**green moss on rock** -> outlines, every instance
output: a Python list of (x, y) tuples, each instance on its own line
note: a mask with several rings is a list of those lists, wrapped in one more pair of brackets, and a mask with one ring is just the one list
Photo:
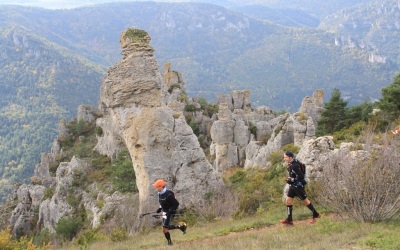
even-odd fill
[(147, 32), (143, 30), (129, 28), (126, 31), (123, 38), (125, 39), (129, 39), (134, 43), (147, 43), (148, 41), (148, 36), (149, 36)]

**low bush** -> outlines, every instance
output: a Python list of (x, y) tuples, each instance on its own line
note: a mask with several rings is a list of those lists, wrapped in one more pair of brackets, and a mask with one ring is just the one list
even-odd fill
[(113, 229), (110, 235), (110, 240), (113, 242), (120, 242), (128, 239), (128, 235), (127, 231), (121, 228), (115, 228), (117, 229)]
[(58, 221), (58, 222), (55, 229), (57, 234), (58, 235), (67, 240), (72, 240), (77, 234), (82, 227), (83, 223), (81, 222), (80, 218), (63, 218)]
[(348, 214), (357, 221), (368, 222), (375, 222), (384, 221), (400, 217), (400, 187), (397, 182), (400, 178), (400, 170), (399, 166), (400, 158), (400, 149), (399, 141), (395, 138), (383, 138), (379, 146), (373, 142), (376, 136), (372, 133), (367, 133), (362, 139), (365, 143), (364, 147), (366, 151), (363, 153), (356, 151), (352, 154), (345, 153), (332, 156), (324, 165), (324, 175), (330, 178), (324, 178), (323, 193), (323, 201), (336, 212)]

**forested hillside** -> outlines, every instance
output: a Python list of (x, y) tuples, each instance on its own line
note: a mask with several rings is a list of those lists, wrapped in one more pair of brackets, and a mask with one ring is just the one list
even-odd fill
[[(0, 85), (0, 121), (1, 125), (0, 172), (3, 177), (2, 183), (26, 180), (31, 174), (41, 152), (49, 151), (60, 117), (70, 118), (74, 115), (79, 104), (97, 105), (99, 89), (104, 70), (121, 59), (119, 37), (122, 31), (129, 26), (145, 30), (149, 33), (160, 66), (169, 60), (174, 69), (181, 72), (186, 82), (188, 96), (202, 96), (212, 102), (218, 94), (228, 93), (232, 90), (249, 89), (255, 106), (266, 105), (276, 109), (296, 110), (304, 96), (312, 94), (315, 89), (323, 89), (328, 96), (334, 87), (340, 89), (344, 98), (352, 105), (361, 103), (368, 97), (374, 100), (380, 97), (380, 89), (390, 83), (399, 68), (398, 62), (399, 52), (397, 45), (398, 22), (399, 8), (388, 1), (384, 4), (379, 1), (333, 1), (325, 3), (309, 0), (307, 6), (294, 1), (265, 1), (263, 5), (273, 11), (274, 15), (263, 12), (257, 18), (251, 10), (243, 14), (236, 7), (243, 3), (239, 1), (225, 1), (232, 9), (205, 3), (170, 3), (148, 2), (111, 3), (73, 9), (63, 9), (53, 10), (28, 7), (0, 5)], [(340, 10), (323, 21), (334, 10)], [(340, 9), (352, 6), (351, 10)], [(251, 4), (260, 4), (253, 0)]]
[[(62, 117), (70, 117), (76, 114), (76, 109), (79, 104), (97, 105), (97, 95), (92, 92), (99, 88), (103, 71), (86, 60), (71, 54), (64, 49), (40, 38), (26, 31), (14, 29), (3, 31), (0, 37), (1, 50), (0, 71), (1, 86), (0, 91), (1, 98), (0, 103), (0, 174), (2, 178), (0, 184), (3, 189), (0, 191), (7, 193), (13, 182), (20, 182), (32, 175), (34, 165), (38, 163), (39, 153), (48, 151), (51, 142), (55, 137), (58, 124)], [(3, 198), (5, 193), (0, 193)]]

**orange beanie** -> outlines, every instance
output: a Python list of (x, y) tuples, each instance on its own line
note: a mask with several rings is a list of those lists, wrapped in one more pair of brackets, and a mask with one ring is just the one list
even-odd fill
[(166, 186), (166, 182), (164, 180), (160, 179), (158, 180), (153, 184), (151, 185), (156, 188), (159, 187), (165, 187)]

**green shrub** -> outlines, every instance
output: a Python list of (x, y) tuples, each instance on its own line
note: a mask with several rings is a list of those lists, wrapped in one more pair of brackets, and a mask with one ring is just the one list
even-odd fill
[(270, 153), (269, 158), (268, 156), (268, 161), (273, 165), (275, 165), (281, 163), (282, 163), (283, 159), (283, 151), (281, 150), (277, 150), (275, 151)]
[(339, 131), (333, 133), (333, 139), (335, 143), (336, 144), (346, 141), (346, 142), (350, 141), (354, 141), (358, 138), (359, 138), (362, 132), (365, 128), (366, 126), (366, 122), (360, 121), (350, 126), (349, 128), (343, 129)]
[(92, 163), (93, 164), (91, 164), (94, 169), (102, 169), (108, 166), (111, 166), (111, 160), (108, 156), (104, 155), (102, 155), (96, 151), (92, 151), (92, 157), (91, 155)]
[(188, 104), (190, 105), (186, 105), (185, 107), (185, 111), (188, 112), (192, 112), (196, 111), (196, 109), (194, 105)]
[(282, 149), (282, 159), (283, 157), (283, 153), (288, 150), (294, 152), (292, 153), (296, 154), (298, 153), (300, 149), (299, 147), (294, 145), (295, 144), (289, 144), (285, 145)]
[(251, 125), (248, 127), (251, 133), (252, 134), (256, 136), (257, 131), (257, 127), (253, 125)]
[(197, 136), (199, 136), (200, 132), (199, 126), (198, 125), (194, 120), (190, 120), (189, 125), (192, 129), (194, 134)]
[(72, 206), (73, 207), (77, 207), (79, 204), (81, 200), (81, 197), (77, 196), (71, 191), (70, 190), (67, 194), (67, 200), (68, 204)]
[(276, 128), (274, 129), (274, 133), (275, 135), (280, 134), (278, 133), (282, 130), (283, 126), (284, 125), (280, 125), (276, 126)]
[(34, 240), (35, 245), (39, 246), (43, 246), (48, 245), (51, 243), (53, 236), (49, 230), (50, 229), (46, 228), (45, 229), (41, 231), (37, 234), (35, 236), (33, 240)]
[(99, 231), (98, 228), (94, 228), (96, 229), (88, 229), (79, 234), (79, 235), (77, 238), (77, 242), (76, 242), (79, 246), (83, 246), (86, 247), (90, 244), (99, 239), (101, 239), (104, 237), (97, 231)]
[(239, 207), (235, 215), (237, 217), (255, 213), (261, 207), (267, 207), (276, 200), (280, 200), (282, 188), (286, 184), (282, 181), (282, 185), (275, 185), (278, 183), (284, 178), (286, 170), (281, 164), (277, 164), (268, 170), (261, 170), (256, 167), (248, 170), (238, 169), (228, 178), (228, 185), (239, 193)]
[(110, 235), (110, 237), (111, 241), (116, 242), (120, 242), (125, 240), (128, 239), (128, 234), (125, 229), (120, 228), (116, 228), (118, 229), (113, 229)]
[(262, 134), (259, 139), (260, 142), (264, 145), (266, 145), (267, 144), (269, 139), (270, 139), (270, 135), (266, 134)]
[(97, 126), (95, 128), (95, 134), (98, 136), (102, 136), (103, 135), (103, 131), (101, 127)]
[(55, 191), (55, 187), (48, 187), (50, 188), (46, 188), (44, 192), (43, 200), (44, 200), (52, 198), (52, 195), (53, 197)]
[(241, 169), (239, 169), (233, 173), (229, 178), (230, 183), (235, 187), (243, 186), (246, 180), (247, 175), (245, 170)]
[(182, 94), (181, 92), (181, 94), (178, 98), (177, 100), (182, 102), (186, 102), (190, 99), (189, 98), (184, 91)]
[(80, 219), (81, 218), (61, 218), (58, 222), (55, 229), (58, 236), (60, 236), (65, 239), (70, 240), (72, 240), (83, 226), (83, 224)]
[(168, 90), (169, 93), (171, 94), (174, 88), (178, 88), (178, 89), (182, 86), (179, 84), (174, 84), (170, 86)]
[(125, 148), (118, 153), (116, 158), (113, 162), (112, 174), (114, 187), (119, 191), (124, 192), (137, 192), (136, 179), (135, 173), (134, 171), (132, 161), (128, 149)]
[(56, 172), (58, 168), (59, 164), (59, 162), (57, 161), (55, 162), (51, 162), (49, 166), (49, 172), (53, 177), (56, 176)]
[(41, 246), (43, 247), (39, 247), (34, 244), (33, 243), (33, 239), (30, 239), (26, 237), (22, 237), (17, 240), (13, 239), (13, 237), (9, 228), (1, 230), (0, 231), (0, 249), (3, 250), (18, 250), (22, 249), (33, 250), (41, 250), (50, 249), (50, 244), (45, 244)]
[(211, 118), (213, 115), (214, 114), (218, 113), (218, 109), (215, 105), (211, 104), (208, 103), (204, 97), (200, 97), (198, 101), (198, 102), (201, 106), (202, 111), (203, 109), (203, 114), (206, 115)]

